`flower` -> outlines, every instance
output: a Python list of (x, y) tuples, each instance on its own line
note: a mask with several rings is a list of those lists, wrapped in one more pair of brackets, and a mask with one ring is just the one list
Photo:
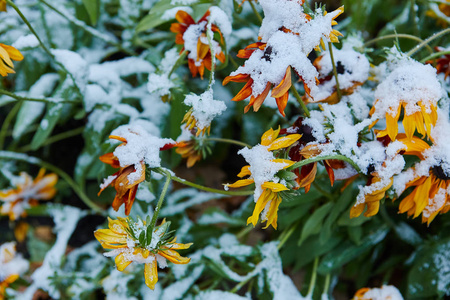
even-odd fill
[(101, 185), (98, 195), (100, 195), (103, 190), (110, 185), (114, 187), (117, 193), (112, 204), (113, 209), (117, 211), (122, 204), (125, 204), (125, 215), (129, 214), (135, 198), (139, 183), (145, 181), (146, 168), (157, 168), (161, 166), (161, 160), (159, 156), (160, 151), (169, 149), (176, 145), (172, 139), (164, 139), (151, 135), (142, 126), (135, 124), (128, 124), (116, 128), (108, 138), (113, 139), (123, 142), (115, 148), (114, 152), (104, 154), (98, 158), (103, 162), (112, 166), (111, 167), (120, 169), (115, 173), (107, 177)]
[(5, 294), (6, 288), (20, 277), (20, 275), (27, 271), (29, 264), (20, 254), (16, 255), (16, 242), (9, 242), (1, 245), (0, 248), (0, 300), (5, 299)]
[(437, 20), (437, 24), (444, 28), (447, 28), (448, 26), (450, 14), (450, 0), (446, 0), (446, 3), (440, 3), (439, 5), (436, 3), (429, 3), (430, 10), (426, 11), (425, 15), (435, 19)]
[[(427, 64), (431, 64), (436, 61), (436, 69), (438, 74), (443, 73), (445, 74), (444, 80), (445, 78), (446, 80), (450, 73), (450, 54), (444, 54), (444, 55), (438, 58), (434, 61), (435, 60), (430, 60), (426, 61)], [(440, 47), (434, 47), (437, 52), (445, 51), (445, 49)]]
[[(211, 51), (206, 34), (208, 19), (210, 15), (209, 9), (200, 20), (196, 23), (192, 17), (186, 12), (180, 9), (176, 14), (175, 18), (180, 23), (172, 23), (170, 29), (172, 32), (176, 33), (176, 44), (184, 45), (182, 51), (187, 50), (188, 52), (188, 63), (189, 69), (193, 77), (196, 77), (198, 73), (203, 80), (204, 70), (205, 68), (211, 70), (212, 59), (211, 58)], [(215, 56), (217, 59), (223, 63), (225, 62), (225, 55), (220, 46), (216, 41), (212, 40)], [(219, 33), (223, 44), (223, 37), (221, 31), (215, 24), (211, 24), (211, 31)]]
[[(433, 159), (434, 163), (429, 165), (427, 171), (423, 174), (415, 172), (422, 168), (420, 163), (413, 167), (414, 177), (405, 184), (405, 189), (414, 187), (413, 191), (403, 198), (399, 206), (399, 213), (406, 213), (410, 216), (417, 217), (422, 213), (422, 223), (429, 225), (438, 214), (447, 213), (450, 209), (450, 173), (449, 169), (444, 167), (445, 164), (440, 161)], [(400, 139), (406, 145), (406, 149), (403, 155), (413, 155), (418, 156), (425, 163), (424, 152), (433, 147), (429, 145), (424, 141), (414, 136), (412, 140)]]
[[(383, 82), (379, 84), (375, 93), (376, 100), (370, 112), (371, 116), (381, 117), (384, 115), (386, 122), (386, 129), (378, 131), (377, 137), (382, 137), (388, 135), (391, 140), (395, 140), (398, 133), (398, 122), (403, 108), (404, 115), (402, 123), (407, 137), (411, 140), (416, 130), (423, 136), (430, 136), (431, 128), (436, 125), (437, 117), (437, 102), (441, 97), (442, 93), (440, 84), (436, 76), (436, 70), (432, 67), (428, 65), (424, 65), (411, 59), (407, 59), (399, 62), (399, 67), (392, 71)], [(376, 120), (371, 126), (375, 126)]]
[(197, 139), (191, 139), (188, 141), (178, 142), (176, 146), (176, 153), (181, 155), (182, 158), (187, 158), (186, 166), (189, 168), (195, 165), (195, 163), (199, 161), (206, 156), (206, 151), (211, 152), (210, 148), (206, 145), (202, 145), (204, 144), (200, 141), (195, 140)]
[[(12, 60), (16, 61), (20, 61), (24, 58), (20, 51), (15, 48), (14, 47), (3, 44), (0, 43), (0, 75), (4, 77), (9, 73), (15, 73), (14, 69), (13, 71), (14, 66)], [(0, 0), (0, 10), (1, 12), (2, 5)], [(5, 5), (5, 10), (3, 11), (6, 11), (6, 2)]]
[(6, 12), (7, 10), (7, 4), (5, 0), (0, 0), (0, 11)]
[[(128, 165), (121, 167), (119, 159), (112, 152), (103, 155), (99, 157), (100, 160), (114, 168), (119, 168), (119, 171), (105, 179), (100, 188), (99, 195), (110, 185), (114, 187), (117, 192), (112, 204), (113, 209), (117, 211), (122, 204), (125, 204), (125, 214), (129, 215), (132, 205), (133, 205), (139, 184), (145, 180), (145, 173), (146, 167), (144, 161), (141, 161), (139, 167), (137, 168), (133, 165)], [(118, 140), (122, 142), (116, 149), (127, 144), (127, 140), (120, 136), (114, 136), (112, 135), (108, 138)], [(132, 180), (130, 180), (130, 176), (132, 176)]]
[(237, 176), (241, 178), (249, 175), (249, 178), (239, 180), (232, 184), (226, 184), (225, 188), (231, 187), (235, 188), (249, 185), (255, 182), (255, 191), (254, 196), (256, 204), (252, 215), (247, 219), (247, 224), (252, 223), (255, 227), (261, 214), (262, 221), (267, 221), (265, 229), (270, 225), (276, 229), (277, 227), (277, 213), (279, 205), (282, 200), (280, 192), (286, 191), (296, 183), (290, 182), (289, 177), (294, 178), (296, 176), (286, 176), (289, 178), (282, 178), (275, 176), (278, 172), (291, 166), (296, 162), (286, 159), (276, 159), (272, 152), (273, 151), (284, 149), (292, 145), (300, 139), (301, 134), (291, 134), (284, 137), (278, 137), (280, 129), (275, 130), (271, 129), (264, 133), (261, 139), (261, 144), (250, 149), (246, 148), (242, 149), (238, 153), (243, 155), (249, 165), (244, 166), (241, 171)]
[(138, 219), (136, 223), (132, 218), (119, 218), (115, 220), (108, 218), (108, 225), (109, 229), (99, 229), (94, 232), (95, 237), (101, 244), (104, 249), (111, 249), (112, 251), (103, 254), (108, 257), (115, 257), (115, 262), (118, 271), (124, 271), (127, 266), (134, 262), (141, 264), (145, 264), (144, 271), (145, 283), (150, 289), (154, 289), (158, 280), (157, 263), (163, 268), (167, 266), (166, 259), (175, 264), (189, 264), (190, 258), (180, 256), (176, 250), (188, 249), (193, 243), (184, 244), (176, 243), (176, 238), (172, 239), (171, 234), (168, 230), (171, 223), (163, 221), (161, 225), (154, 228), (146, 225), (149, 223), (149, 218), (145, 221)]
[(0, 199), (3, 203), (0, 210), (0, 213), (4, 215), (9, 215), (10, 220), (17, 220), (21, 215), (23, 218), (26, 214), (25, 209), (38, 205), (38, 200), (49, 200), (53, 198), (56, 193), (56, 189), (54, 187), (57, 182), (58, 178), (56, 174), (52, 173), (44, 175), (46, 170), (42, 168), (35, 179), (33, 180), (31, 176), (25, 172), (21, 172), (15, 184), (15, 188), (0, 191)]
[(353, 299), (351, 300), (403, 300), (402, 296), (396, 287), (388, 285), (384, 285), (380, 288), (367, 288), (367, 287), (359, 289), (355, 294)]

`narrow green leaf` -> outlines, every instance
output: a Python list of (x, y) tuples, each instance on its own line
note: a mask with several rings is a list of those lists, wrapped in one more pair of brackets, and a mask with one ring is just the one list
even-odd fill
[(51, 133), (60, 117), (62, 110), (64, 106), (63, 104), (55, 104), (51, 105), (48, 105), (46, 114), (41, 121), (40, 125), (33, 138), (31, 144), (31, 149), (36, 150), (44, 143), (46, 139)]
[(305, 239), (311, 235), (318, 233), (321, 229), (323, 220), (333, 207), (334, 203), (329, 202), (322, 206), (313, 213), (308, 219), (303, 227), (302, 232), (300, 238), (297, 245), (301, 245)]
[(99, 7), (100, 1), (98, 0), (82, 0), (85, 7), (87, 11), (92, 24), (95, 25), (97, 22), (99, 14)]

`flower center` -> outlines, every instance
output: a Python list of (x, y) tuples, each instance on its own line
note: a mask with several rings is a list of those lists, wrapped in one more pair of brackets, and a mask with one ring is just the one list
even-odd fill
[(432, 168), (433, 174), (438, 178), (442, 180), (450, 180), (450, 176), (445, 172), (441, 166), (435, 166), (433, 167)]
[(262, 58), (266, 59), (265, 60), (270, 62), (271, 61), (271, 57), (270, 57), (272, 53), (272, 48), (273, 47), (270, 46), (266, 47), (266, 48), (264, 52), (264, 54)]

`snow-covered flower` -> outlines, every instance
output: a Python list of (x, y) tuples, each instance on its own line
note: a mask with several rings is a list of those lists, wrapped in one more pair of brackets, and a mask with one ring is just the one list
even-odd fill
[(103, 254), (108, 257), (115, 257), (116, 266), (118, 271), (124, 271), (127, 266), (134, 262), (140, 264), (145, 264), (144, 269), (145, 283), (149, 288), (154, 289), (158, 280), (157, 263), (162, 268), (167, 266), (166, 259), (175, 264), (189, 264), (190, 258), (180, 256), (176, 250), (188, 249), (193, 243), (183, 244), (177, 243), (169, 231), (170, 222), (163, 221), (161, 225), (153, 228), (149, 225), (149, 219), (146, 221), (138, 219), (136, 223), (132, 218), (119, 218), (115, 220), (108, 218), (108, 225), (109, 229), (99, 229), (94, 232), (95, 237), (101, 244), (104, 249), (111, 249), (112, 251)]
[[(300, 139), (301, 134), (292, 134), (278, 138), (280, 129), (276, 130), (270, 129), (262, 135), (261, 144), (250, 148), (245, 148), (237, 152), (244, 156), (249, 165), (244, 166), (241, 171), (237, 176), (241, 178), (249, 175), (249, 178), (239, 180), (232, 184), (226, 184), (225, 188), (231, 187), (236, 188), (246, 186), (255, 183), (254, 199), (256, 203), (253, 213), (247, 220), (247, 224), (252, 223), (255, 227), (262, 211), (261, 217), (262, 221), (267, 221), (265, 229), (271, 224), (276, 230), (277, 226), (277, 213), (279, 205), (282, 200), (280, 192), (289, 190), (292, 185), (287, 183), (286, 179), (277, 176), (278, 172), (291, 166), (296, 162), (286, 159), (276, 159), (272, 151), (284, 149), (292, 145)], [(292, 180), (296, 176), (293, 174), (292, 178), (286, 178)]]
[(135, 198), (139, 183), (145, 181), (145, 175), (146, 165), (151, 168), (160, 167), (160, 159), (159, 154), (160, 150), (165, 150), (174, 146), (173, 140), (169, 139), (162, 139), (151, 135), (140, 126), (129, 126), (125, 125), (118, 128), (108, 137), (122, 142), (113, 152), (107, 153), (99, 157), (100, 160), (114, 168), (120, 168), (117, 172), (112, 175), (107, 177), (101, 185), (98, 195), (107, 187), (111, 185), (116, 189), (116, 195), (112, 204), (113, 209), (117, 211), (122, 204), (125, 204), (125, 214), (129, 215)]
[(23, 258), (21, 254), (16, 254), (16, 242), (9, 242), (1, 245), (0, 248), (0, 299), (4, 299), (5, 295), (5, 291), (8, 286), (15, 281), (24, 273), (28, 270), (29, 265), (28, 261)]
[(436, 70), (432, 67), (428, 65), (424, 65), (411, 59), (406, 59), (403, 61), (399, 62), (399, 66), (377, 87), (375, 94), (376, 100), (371, 110), (370, 114), (379, 117), (385, 117), (386, 121), (386, 129), (382, 130), (377, 133), (377, 137), (382, 137), (388, 135), (391, 140), (395, 140), (398, 133), (398, 122), (403, 108), (404, 113), (403, 124), (407, 137), (411, 139), (416, 130), (423, 136), (430, 136), (431, 127), (436, 125), (437, 117), (437, 102), (441, 97), (442, 93), (440, 84), (436, 76)]
[(355, 294), (353, 299), (351, 300), (403, 300), (403, 298), (401, 294), (396, 287), (388, 285), (384, 285), (380, 288), (367, 288), (367, 287), (359, 289)]
[(15, 188), (0, 191), (0, 203), (2, 203), (0, 211), (1, 215), (9, 215), (10, 220), (16, 220), (21, 216), (26, 216), (25, 209), (38, 205), (38, 200), (49, 200), (53, 198), (56, 193), (56, 189), (54, 187), (57, 182), (58, 178), (56, 174), (52, 173), (45, 175), (46, 170), (42, 168), (35, 179), (25, 172), (21, 172), (19, 177), (15, 181)]
[[(183, 45), (183, 50), (188, 50), (188, 63), (189, 69), (193, 77), (196, 77), (198, 73), (202, 79), (203, 77), (205, 68), (211, 70), (212, 61), (210, 45), (209, 45), (206, 33), (208, 21), (210, 14), (209, 9), (197, 23), (187, 12), (180, 10), (176, 14), (175, 18), (180, 23), (172, 23), (170, 30), (177, 34), (175, 40), (176, 44)], [(223, 63), (225, 62), (225, 56), (220, 45), (216, 41), (212, 40), (213, 50), (216, 58)], [(221, 31), (217, 25), (211, 23), (211, 31), (219, 33), (221, 40), (222, 45), (223, 43), (223, 37)]]
[[(12, 61), (12, 60), (16, 61), (20, 61), (24, 58), (20, 51), (15, 48), (14, 47), (3, 44), (0, 43), (0, 75), (4, 77), (9, 73), (15, 73), (14, 69), (14, 65)], [(2, 3), (0, 0), (0, 11), (2, 11)], [(6, 3), (5, 1), (5, 6), (3, 11), (6, 11)]]

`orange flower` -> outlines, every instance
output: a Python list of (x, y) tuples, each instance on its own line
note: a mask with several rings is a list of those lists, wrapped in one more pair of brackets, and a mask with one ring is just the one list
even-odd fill
[[(196, 77), (198, 73), (203, 80), (204, 70), (205, 68), (211, 70), (212, 59), (211, 58), (211, 50), (209, 44), (204, 42), (206, 38), (206, 34), (208, 19), (210, 13), (209, 9), (202, 18), (196, 23), (192, 17), (184, 11), (180, 10), (176, 13), (175, 19), (180, 23), (172, 23), (170, 29), (172, 32), (176, 33), (175, 43), (183, 46), (182, 52), (185, 48), (188, 52), (188, 63), (189, 69), (193, 77)], [(223, 63), (225, 62), (225, 55), (222, 51), (219, 45), (216, 46), (221, 50), (214, 54), (216, 58)], [(220, 34), (222, 44), (223, 42), (223, 37), (219, 28), (215, 24), (211, 24), (211, 30)], [(196, 38), (196, 44), (191, 44), (195, 42), (195, 41), (185, 39), (188, 38)]]
[(38, 200), (50, 200), (56, 194), (56, 190), (54, 187), (57, 182), (58, 178), (56, 174), (52, 173), (45, 175), (45, 169), (41, 168), (34, 181), (31, 176), (24, 172), (21, 172), (19, 181), (16, 185), (16, 189), (11, 189), (0, 191), (0, 201), (4, 202), (1, 208), (0, 213), (4, 215), (9, 215), (10, 220), (16, 220), (21, 216), (26, 216), (26, 209), (38, 205)]
[[(20, 61), (24, 58), (20, 51), (11, 46), (6, 45), (0, 43), (0, 75), (4, 77), (9, 73), (15, 73), (14, 69), (13, 71), (14, 65), (12, 61), (12, 60), (16, 61)], [(0, 11), (2, 7), (1, 1), (0, 2)], [(3, 11), (6, 11), (6, 2), (5, 5), (5, 10)]]
[(373, 191), (364, 195), (364, 202), (360, 203), (353, 206), (350, 211), (350, 218), (354, 218), (360, 216), (363, 211), (367, 206), (367, 210), (364, 214), (364, 216), (369, 217), (376, 215), (378, 213), (380, 205), (380, 201), (385, 198), (387, 190), (392, 186), (393, 182), (392, 177), (389, 181), (388, 184), (384, 184), (382, 178), (380, 178), (376, 172), (373, 172), (366, 186), (374, 186)]
[(118, 271), (124, 271), (126, 267), (133, 262), (145, 264), (144, 271), (145, 283), (150, 289), (154, 289), (158, 279), (157, 263), (166, 265), (166, 259), (175, 264), (186, 264), (190, 262), (190, 258), (182, 257), (176, 250), (188, 249), (193, 243), (184, 244), (176, 243), (176, 238), (171, 239), (169, 231), (170, 222), (163, 221), (161, 225), (155, 228), (147, 227), (147, 222), (139, 219), (136, 223), (132, 218), (119, 218), (115, 220), (108, 218), (108, 225), (109, 229), (99, 229), (94, 232), (95, 237), (101, 244), (104, 249), (111, 249), (112, 251), (103, 254), (106, 256), (115, 256), (115, 262)]
[(180, 154), (182, 158), (187, 158), (187, 167), (189, 168), (195, 165), (195, 163), (201, 160), (203, 156), (203, 150), (199, 149), (195, 139), (190, 139), (192, 140), (180, 142), (176, 145), (177, 149), (175, 150), (177, 154)]
[[(116, 189), (116, 195), (112, 204), (113, 209), (117, 211), (122, 204), (125, 204), (125, 214), (129, 215), (132, 205), (133, 205), (139, 184), (145, 180), (145, 173), (146, 167), (144, 161), (141, 161), (139, 170), (136, 170), (135, 165), (128, 165), (120, 168), (120, 163), (117, 157), (112, 152), (103, 155), (99, 157), (100, 160), (114, 168), (119, 168), (119, 171), (108, 177), (100, 187), (101, 188), (98, 194), (99, 196), (105, 188), (111, 185)], [(110, 135), (109, 138), (118, 140), (122, 142), (118, 147), (126, 145), (127, 141), (124, 137)], [(138, 171), (138, 179), (130, 182), (129, 175)]]
[[(441, 163), (429, 167), (428, 174), (421, 176), (416, 174), (413, 179), (406, 183), (405, 188), (414, 187), (414, 190), (409, 194), (400, 202), (399, 209), (399, 213), (406, 213), (415, 218), (422, 214), (422, 223), (430, 224), (437, 215), (447, 213), (450, 209), (450, 174), (443, 168)], [(423, 152), (432, 147), (419, 138), (414, 137), (410, 140), (406, 139), (398, 139), (406, 145), (405, 155), (413, 155), (417, 156), (422, 160), (424, 159)], [(413, 167), (413, 172), (416, 172), (416, 167)]]

